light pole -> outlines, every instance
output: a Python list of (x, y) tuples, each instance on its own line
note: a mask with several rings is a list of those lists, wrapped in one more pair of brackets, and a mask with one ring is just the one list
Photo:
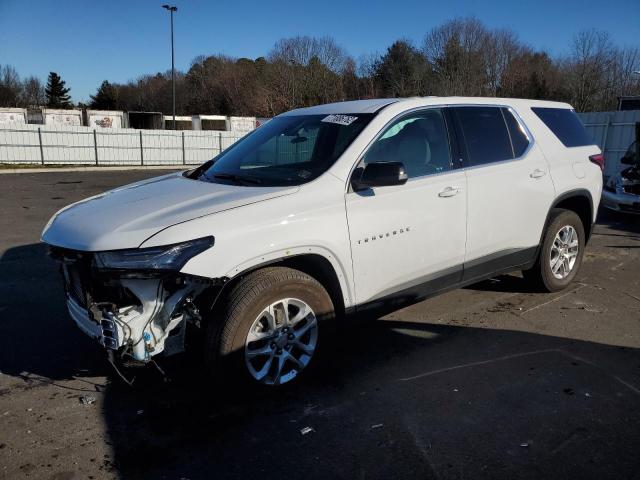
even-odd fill
[(172, 103), (173, 111), (173, 129), (176, 130), (176, 104), (175, 81), (175, 73), (174, 50), (174, 44), (173, 21), (173, 15), (177, 10), (177, 6), (171, 6), (166, 4), (161, 7), (170, 12), (171, 34), (171, 48), (172, 70)]

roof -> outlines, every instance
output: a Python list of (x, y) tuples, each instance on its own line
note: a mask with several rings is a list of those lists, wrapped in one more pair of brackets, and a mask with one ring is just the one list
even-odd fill
[(347, 114), (374, 113), (388, 105), (403, 100), (396, 98), (388, 98), (386, 99), (377, 99), (337, 102), (328, 104), (319, 105), (311, 107), (297, 109), (284, 113), (285, 116), (292, 115), (304, 115), (327, 114)]
[(393, 104), (406, 104), (407, 108), (435, 105), (495, 104), (525, 107), (532, 107), (571, 108), (571, 106), (565, 103), (551, 101), (510, 98), (482, 97), (444, 97), (429, 96), (425, 97), (394, 98), (361, 100), (339, 102), (298, 109), (283, 113), (282, 116), (297, 115), (336, 114), (349, 114), (374, 113), (386, 106)]

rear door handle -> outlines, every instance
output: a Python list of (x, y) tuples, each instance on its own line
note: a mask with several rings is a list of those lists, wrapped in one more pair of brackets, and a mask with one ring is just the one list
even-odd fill
[(445, 188), (438, 193), (438, 196), (443, 198), (447, 197), (451, 197), (457, 195), (460, 191), (460, 187), (454, 186), (450, 186)]
[(539, 169), (535, 169), (530, 175), (531, 178), (539, 178), (543, 177), (547, 173), (545, 170)]

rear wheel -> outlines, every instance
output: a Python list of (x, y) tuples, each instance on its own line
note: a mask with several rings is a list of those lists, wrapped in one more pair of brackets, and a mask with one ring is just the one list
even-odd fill
[(573, 280), (577, 274), (584, 254), (585, 240), (584, 226), (576, 213), (572, 211), (560, 209), (554, 209), (544, 237), (542, 246), (536, 263), (532, 269), (523, 272), (524, 276), (533, 283), (549, 292), (559, 291), (567, 287)]
[(226, 299), (220, 317), (209, 322), (205, 345), (205, 356), (209, 368), (226, 379), (243, 383), (267, 385), (281, 385), (292, 381), (309, 368), (312, 361), (316, 359), (323, 327), (334, 318), (334, 307), (329, 295), (319, 282), (305, 273), (293, 269), (281, 267), (271, 267), (250, 274), (233, 287)]

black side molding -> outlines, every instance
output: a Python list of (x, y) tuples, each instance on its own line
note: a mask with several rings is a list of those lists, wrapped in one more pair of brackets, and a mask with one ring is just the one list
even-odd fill
[(426, 276), (407, 285), (400, 286), (398, 290), (393, 292), (384, 292), (379, 296), (363, 304), (358, 305), (347, 310), (348, 315), (358, 314), (367, 317), (379, 317), (399, 309), (419, 302), (440, 294), (509, 272), (527, 269), (533, 266), (537, 257), (538, 245), (529, 248), (508, 250), (495, 253), (479, 259)]

